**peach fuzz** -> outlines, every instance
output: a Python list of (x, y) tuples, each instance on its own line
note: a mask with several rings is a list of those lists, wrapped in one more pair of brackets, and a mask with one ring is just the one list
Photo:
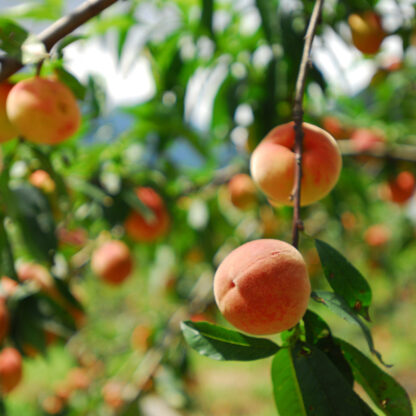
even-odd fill
[(112, 240), (106, 242), (103, 244), (93, 252), (91, 260), (91, 267), (94, 273), (106, 282), (115, 285), (122, 283), (131, 273), (133, 269), (133, 260), (129, 248), (123, 241)]
[[(250, 168), (253, 179), (274, 205), (293, 205), (291, 195), (294, 188), (295, 166), (295, 154), (293, 150), (295, 142), (294, 122), (290, 122), (276, 127), (267, 134), (265, 138), (261, 141), (251, 156)], [(316, 126), (303, 122), (303, 148), (301, 196), (301, 205), (308, 205), (321, 199), (327, 195), (335, 185), (341, 172), (342, 162), (340, 151), (334, 138), (324, 130)]]
[(281, 332), (290, 328), (297, 324), (306, 311), (311, 291), (311, 287), (305, 262), (299, 251), (289, 244), (280, 240), (268, 239), (261, 239), (246, 243), (232, 251), (222, 262), (216, 272), (214, 279), (214, 294), (216, 302), (221, 312), (226, 319), (237, 328), (247, 333), (258, 335), (267, 335)]
[(249, 175), (242, 173), (233, 176), (228, 183), (228, 190), (232, 204), (236, 207), (242, 210), (246, 210), (251, 208), (255, 206), (257, 201), (257, 192), (256, 187), (253, 181)]
[(3, 349), (0, 353), (0, 393), (5, 394), (10, 393), (21, 381), (23, 372), (22, 367), (22, 358), (20, 353), (16, 349), (11, 347), (8, 347)]
[(146, 205), (152, 212), (155, 218), (147, 220), (141, 213), (135, 211), (131, 212), (125, 221), (124, 225), (127, 235), (133, 240), (137, 242), (151, 242), (156, 240), (167, 232), (169, 225), (169, 216), (164, 203), (159, 194), (153, 189), (149, 187), (138, 187), (136, 191), (137, 196), (144, 205)]
[(50, 78), (45, 78), (35, 77), (17, 83), (11, 90), (7, 99), (6, 106), (7, 114), (11, 122), (19, 132), (19, 134), (29, 141), (41, 144), (57, 144), (69, 138), (78, 130), (81, 119), (80, 111), (75, 98), (71, 90), (58, 80)]
[(372, 11), (369, 10), (361, 14), (351, 14), (348, 18), (348, 23), (351, 29), (352, 41), (355, 47), (363, 53), (368, 54), (373, 54), (377, 53), (384, 38), (387, 35), (383, 29), (381, 19), (379, 15)]
[(6, 101), (10, 91), (14, 85), (8, 82), (0, 83), (0, 143), (5, 142), (17, 137), (18, 133), (17, 129), (13, 125), (10, 121), (7, 115), (6, 110)]

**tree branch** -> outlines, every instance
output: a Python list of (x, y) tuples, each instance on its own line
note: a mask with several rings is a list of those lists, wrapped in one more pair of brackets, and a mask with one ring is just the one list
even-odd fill
[[(110, 6), (119, 0), (87, 0), (67, 16), (65, 16), (58, 20), (39, 34), (38, 37), (41, 42), (44, 43), (48, 53), (54, 45), (60, 40), (69, 34), (89, 20), (97, 15)], [(6, 56), (1, 59), (0, 82), (5, 80), (24, 66), (18, 59)]]
[(306, 75), (308, 67), (310, 63), (310, 55), (312, 44), (315, 34), (316, 29), (321, 12), (324, 0), (316, 0), (305, 37), (305, 42), (296, 85), (293, 113), (295, 136), (295, 158), (296, 162), (295, 171), (295, 176), (293, 196), (294, 207), (292, 233), (292, 243), (294, 247), (298, 247), (299, 235), (299, 230), (303, 228), (302, 222), (300, 216), (301, 183), (302, 175), (303, 130), (302, 128), (303, 116), (303, 99), (306, 80)]

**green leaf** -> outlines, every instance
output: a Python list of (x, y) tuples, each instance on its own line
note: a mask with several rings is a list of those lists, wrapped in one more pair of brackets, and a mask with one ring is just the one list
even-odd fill
[(121, 191), (121, 196), (124, 201), (128, 205), (134, 210), (140, 213), (144, 218), (147, 222), (151, 222), (155, 220), (155, 215), (153, 211), (138, 198), (137, 194), (132, 188), (126, 188)]
[(86, 91), (86, 87), (72, 74), (66, 70), (62, 66), (58, 66), (54, 69), (60, 81), (62, 81), (74, 94), (77, 99), (82, 100), (85, 98)]
[(13, 279), (17, 280), (17, 277), (14, 265), (14, 258), (11, 245), (8, 237), (7, 232), (4, 226), (4, 217), (0, 214), (0, 276), (7, 276)]
[(16, 58), (20, 59), (21, 53), (21, 46), (28, 36), (28, 32), (26, 30), (10, 19), (2, 17), (0, 17), (0, 49), (7, 53), (9, 55)]
[(327, 243), (316, 239), (315, 243), (322, 265), (326, 278), (335, 293), (343, 297), (351, 308), (366, 319), (369, 320), (368, 311), (371, 301), (372, 296), (370, 287), (365, 279), (357, 269), (341, 254)]
[(42, 192), (33, 186), (25, 185), (21, 185), (12, 189), (10, 194), (11, 198), (7, 201), (8, 209), (14, 220), (18, 223), (27, 247), (34, 257), (40, 260), (51, 261), (57, 248), (57, 240), (55, 232), (55, 224), (49, 202)]
[(331, 292), (321, 291), (316, 291), (311, 294), (312, 299), (319, 303), (321, 303), (328, 307), (330, 310), (348, 322), (358, 325), (361, 329), (367, 342), (368, 346), (370, 350), (378, 359), (381, 363), (387, 367), (390, 367), (383, 360), (380, 353), (375, 350), (373, 341), (370, 330), (368, 328), (349, 306), (343, 298)]
[(214, 4), (214, 0), (202, 0), (202, 9), (201, 22), (201, 26), (208, 32), (211, 37), (213, 37), (213, 20)]
[(315, 343), (321, 338), (328, 337), (331, 333), (329, 326), (326, 323), (320, 316), (308, 309), (303, 318), (305, 329), (306, 337), (306, 341), (311, 344)]
[(181, 325), (182, 332), (188, 344), (200, 354), (216, 360), (225, 360), (248, 361), (264, 358), (273, 355), (279, 350), (279, 346), (267, 339), (250, 337), (241, 333), (205, 322), (201, 322), (183, 321)]
[(316, 347), (303, 344), (298, 344), (289, 349), (282, 349), (276, 354), (272, 364), (272, 376), (274, 396), (280, 416), (300, 416), (304, 415), (311, 416), (357, 416), (371, 414), (363, 409), (360, 399), (354, 392), (349, 384), (328, 357)]
[(351, 364), (355, 380), (362, 386), (373, 401), (387, 416), (409, 416), (413, 415), (411, 402), (407, 393), (404, 389), (395, 379), (375, 365), (372, 361), (353, 346), (345, 341), (337, 338), (335, 340), (340, 346), (347, 361)]

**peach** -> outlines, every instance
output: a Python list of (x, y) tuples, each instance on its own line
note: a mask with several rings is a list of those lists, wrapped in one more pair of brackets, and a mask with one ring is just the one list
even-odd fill
[(111, 240), (103, 244), (93, 252), (91, 260), (91, 267), (94, 273), (106, 282), (115, 285), (122, 283), (131, 273), (133, 268), (133, 260), (129, 248), (123, 241)]
[(75, 98), (71, 90), (59, 81), (55, 79), (48, 79), (36, 77), (18, 82), (9, 93), (6, 104), (7, 115), (14, 126), (19, 132), (19, 134), (29, 141), (41, 144), (57, 144), (71, 137), (79, 128), (81, 119), (80, 112)]
[(261, 239), (246, 243), (232, 251), (222, 262), (216, 272), (214, 279), (214, 294), (216, 302), (221, 312), (226, 319), (237, 328), (245, 332), (256, 335), (265, 335), (278, 333), (291, 328), (298, 323), (306, 311), (311, 290), (306, 264), (302, 256), (296, 248), (283, 241), (271, 239)]
[(414, 192), (416, 183), (414, 175), (408, 171), (403, 171), (394, 179), (389, 181), (383, 189), (383, 196), (387, 199), (398, 204), (403, 204), (407, 202), (412, 196)]
[[(295, 155), (294, 150), (295, 138), (294, 123), (290, 122), (276, 127), (268, 133), (255, 149), (251, 157), (250, 168), (253, 179), (273, 204), (282, 205), (294, 205), (291, 196), (294, 188), (295, 168)], [(337, 143), (333, 137), (323, 129), (307, 123), (303, 123), (303, 156), (302, 165), (303, 173), (301, 187), (301, 205), (308, 205), (321, 199), (328, 194), (335, 185), (341, 172), (342, 160)]]
[(55, 395), (53, 395), (46, 397), (42, 402), (42, 407), (45, 412), (50, 415), (56, 415), (61, 413), (63, 409), (65, 404), (61, 398)]
[(109, 407), (116, 410), (122, 407), (124, 403), (123, 394), (123, 390), (125, 386), (122, 382), (114, 380), (110, 380), (103, 386), (102, 391), (103, 399)]
[(164, 203), (162, 199), (155, 190), (149, 187), (138, 187), (136, 191), (137, 196), (144, 205), (146, 205), (152, 212), (155, 218), (147, 220), (141, 213), (134, 211), (130, 213), (125, 221), (124, 225), (127, 235), (133, 240), (137, 242), (150, 242), (154, 241), (165, 234), (169, 226), (169, 216)]
[(14, 85), (8, 82), (0, 83), (0, 143), (5, 142), (14, 138), (17, 137), (18, 133), (17, 129), (13, 125), (10, 121), (7, 115), (6, 110), (6, 101), (10, 91)]
[(60, 298), (60, 295), (55, 286), (52, 276), (46, 268), (40, 264), (34, 263), (23, 263), (18, 267), (17, 272), (18, 277), (21, 282), (33, 282), (36, 287), (40, 290), (44, 292), (53, 298)]
[(49, 174), (49, 173), (44, 170), (40, 169), (37, 170), (33, 172), (32, 172), (30, 176), (29, 177), (29, 182), (34, 186), (38, 188), (47, 194), (53, 193), (55, 190), (55, 183), (54, 181)]
[(18, 288), (19, 284), (14, 280), (7, 276), (2, 276), (0, 279), (1, 291), (2, 293), (6, 298), (11, 296), (15, 293)]
[(351, 140), (351, 144), (354, 150), (358, 152), (364, 152), (376, 149), (385, 143), (385, 139), (383, 134), (380, 131), (366, 128), (357, 128), (352, 134), (350, 140)]
[(361, 14), (351, 14), (348, 18), (348, 23), (351, 29), (352, 41), (355, 47), (363, 53), (368, 54), (374, 54), (378, 52), (380, 46), (386, 35), (385, 31), (383, 29), (381, 19), (379, 15), (372, 11), (369, 10)]
[(85, 245), (88, 239), (88, 234), (86, 230), (82, 228), (69, 229), (64, 227), (60, 227), (57, 231), (58, 240), (60, 244), (64, 245), (68, 245), (77, 247), (81, 247)]
[(23, 372), (22, 367), (22, 358), (20, 353), (16, 349), (11, 347), (8, 347), (3, 349), (0, 353), (0, 393), (5, 394), (10, 393), (21, 381)]
[(256, 187), (253, 181), (249, 175), (241, 173), (233, 176), (228, 183), (228, 190), (232, 204), (236, 207), (242, 210), (246, 210), (251, 208), (255, 206), (257, 201), (257, 192)]
[(337, 140), (345, 139), (349, 137), (352, 131), (351, 129), (346, 127), (337, 117), (333, 116), (325, 116), (322, 120), (322, 127)]
[(382, 224), (376, 224), (371, 226), (365, 231), (364, 235), (364, 239), (368, 245), (368, 246), (373, 247), (381, 247), (387, 244), (390, 239), (391, 235), (390, 229), (386, 226)]
[(68, 386), (71, 391), (80, 390), (87, 390), (91, 383), (91, 379), (86, 369), (80, 367), (76, 367), (71, 369), (67, 376), (67, 380)]

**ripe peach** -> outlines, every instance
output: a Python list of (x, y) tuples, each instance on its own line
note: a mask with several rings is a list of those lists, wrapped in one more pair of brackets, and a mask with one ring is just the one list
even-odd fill
[(109, 407), (116, 410), (120, 408), (124, 403), (123, 395), (124, 383), (120, 382), (121, 381), (110, 380), (103, 386), (102, 391), (103, 398)]
[[(295, 164), (295, 154), (293, 150), (295, 142), (294, 122), (290, 122), (276, 127), (261, 141), (251, 156), (250, 168), (253, 179), (261, 189), (274, 204), (293, 205), (291, 195), (294, 188)], [(303, 142), (303, 159), (302, 164), (303, 172), (301, 188), (301, 205), (308, 205), (321, 199), (329, 193), (336, 183), (341, 172), (342, 160), (338, 146), (334, 138), (324, 130), (316, 126), (303, 122), (304, 137)]]
[(372, 150), (376, 149), (381, 145), (385, 144), (385, 139), (383, 135), (380, 131), (366, 128), (357, 128), (352, 134), (350, 140), (351, 140), (351, 144), (354, 150), (358, 152), (363, 152)]
[(0, 353), (0, 391), (2, 394), (6, 394), (12, 391), (21, 381), (23, 372), (22, 367), (22, 358), (20, 354), (16, 348), (8, 347), (3, 349)]
[(368, 54), (373, 54), (377, 53), (384, 38), (387, 35), (383, 29), (380, 16), (374, 12), (369, 10), (361, 14), (351, 14), (348, 19), (348, 23), (350, 27), (352, 36), (352, 41), (355, 47), (363, 53)]
[(70, 370), (67, 377), (67, 382), (69, 387), (71, 391), (78, 390), (87, 390), (91, 383), (91, 379), (88, 374), (87, 370), (81, 367), (77, 367)]
[(251, 208), (256, 205), (257, 199), (257, 192), (256, 187), (253, 181), (249, 175), (241, 173), (233, 176), (228, 183), (228, 190), (232, 204), (236, 207), (242, 210), (246, 210)]
[(389, 200), (398, 204), (404, 204), (410, 199), (414, 192), (416, 183), (414, 175), (408, 171), (402, 171), (395, 179), (391, 180), (383, 187), (382, 192), (384, 198)]
[(23, 263), (18, 267), (17, 272), (18, 277), (20, 281), (25, 282), (33, 282), (38, 289), (46, 293), (51, 297), (56, 299), (60, 299), (61, 297), (55, 286), (53, 279), (51, 275), (47, 269), (43, 266), (39, 264), (35, 263)]
[(390, 239), (391, 235), (390, 229), (386, 226), (382, 224), (376, 224), (371, 226), (365, 231), (364, 235), (364, 239), (370, 247), (381, 247), (388, 243)]
[(108, 283), (116, 285), (121, 283), (131, 274), (133, 267), (133, 260), (129, 248), (123, 241), (112, 240), (106, 242), (103, 244), (93, 252), (91, 260), (91, 267), (94, 273)]
[(67, 139), (75, 133), (79, 127), (81, 118), (79, 109), (75, 98), (71, 90), (59, 81), (55, 79), (48, 79), (37, 77), (18, 82), (12, 89), (7, 99), (6, 105), (7, 115), (12, 123), (23, 137), (32, 142), (43, 144), (57, 144)]
[(63, 410), (64, 404), (63, 400), (59, 397), (54, 395), (53, 395), (46, 397), (42, 402), (42, 407), (43, 409), (47, 414), (54, 415), (60, 414)]
[(337, 117), (333, 116), (325, 116), (322, 120), (322, 127), (337, 140), (345, 139), (349, 137), (352, 131), (351, 129), (346, 127)]
[(136, 189), (136, 193), (141, 202), (149, 208), (153, 213), (154, 217), (152, 220), (148, 220), (141, 214), (135, 211), (131, 212), (127, 218), (124, 224), (127, 235), (135, 241), (140, 242), (152, 242), (166, 233), (169, 225), (169, 216), (164, 203), (162, 199), (155, 190), (149, 187), (140, 187)]
[(216, 272), (214, 279), (214, 293), (216, 302), (224, 317), (237, 328), (251, 334), (258, 335), (264, 335), (278, 333), (293, 327), (302, 317), (307, 309), (311, 288), (305, 262), (299, 251), (289, 244), (280, 240), (268, 239), (261, 239), (246, 243), (231, 252), (220, 265)]
[(17, 129), (13, 126), (8, 117), (6, 113), (6, 101), (10, 91), (14, 85), (8, 82), (0, 83), (0, 143), (5, 142), (14, 138), (17, 137), (18, 133)]
[(19, 285), (16, 281), (7, 276), (2, 276), (0, 279), (1, 291), (2, 293), (6, 298), (12, 296), (16, 291)]
[(0, 343), (2, 343), (8, 332), (9, 331), (10, 317), (8, 309), (6, 305), (6, 302), (4, 298), (0, 298)]
[(55, 191), (55, 183), (54, 181), (49, 174), (49, 173), (44, 170), (40, 169), (37, 170), (33, 172), (32, 172), (30, 176), (29, 177), (29, 182), (34, 186), (38, 188), (44, 192), (44, 193), (49, 194)]
[(88, 234), (86, 230), (82, 228), (68, 229), (64, 227), (60, 227), (57, 231), (59, 243), (63, 245), (69, 245), (77, 247), (81, 247), (85, 245), (88, 239)]

